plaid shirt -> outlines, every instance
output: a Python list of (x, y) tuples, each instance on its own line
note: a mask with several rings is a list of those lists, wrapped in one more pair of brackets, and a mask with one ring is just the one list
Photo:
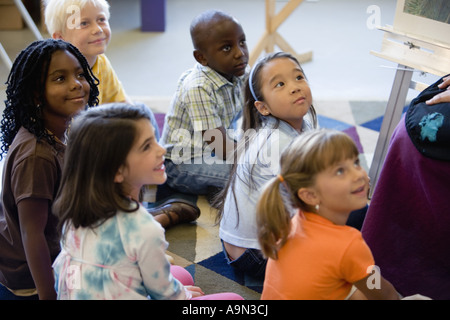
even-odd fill
[[(201, 156), (208, 145), (203, 140), (202, 135), (202, 131), (223, 127), (227, 129), (236, 115), (242, 110), (243, 100), (243, 77), (236, 77), (230, 82), (214, 70), (207, 66), (203, 66), (197, 63), (195, 67), (183, 73), (179, 80), (176, 92), (171, 104), (171, 108), (166, 116), (164, 127), (161, 139), (161, 144), (165, 146), (167, 150), (166, 158), (174, 160), (171, 153), (174, 146), (178, 150), (182, 149), (183, 153), (182, 157), (185, 161), (191, 158)], [(180, 157), (180, 153), (176, 156)]]

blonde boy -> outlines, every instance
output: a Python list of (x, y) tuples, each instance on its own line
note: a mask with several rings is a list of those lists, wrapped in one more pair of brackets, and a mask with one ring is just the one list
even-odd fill
[(105, 54), (104, 54), (111, 38), (111, 30), (109, 24), (110, 15), (108, 2), (104, 0), (47, 0), (45, 8), (45, 21), (48, 31), (53, 39), (61, 39), (71, 43), (77, 47), (86, 58), (94, 74), (99, 80), (99, 104), (114, 102), (126, 102), (133, 103), (127, 96), (123, 87), (109, 61)]

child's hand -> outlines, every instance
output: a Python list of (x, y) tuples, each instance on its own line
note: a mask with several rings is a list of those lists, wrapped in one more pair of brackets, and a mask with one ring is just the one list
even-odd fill
[(203, 291), (199, 287), (195, 286), (185, 286), (185, 288), (189, 291), (193, 298), (199, 297), (204, 295)]

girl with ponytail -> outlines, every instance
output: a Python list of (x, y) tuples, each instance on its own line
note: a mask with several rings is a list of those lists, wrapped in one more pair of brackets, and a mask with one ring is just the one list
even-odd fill
[[(366, 206), (369, 187), (369, 179), (364, 169), (360, 166), (357, 147), (348, 135), (340, 131), (323, 129), (310, 131), (298, 136), (282, 154), (280, 161), (280, 174), (269, 181), (263, 192), (257, 205), (257, 226), (259, 243), (264, 256), (268, 258), (262, 299), (315, 299), (313, 300), (356, 298), (383, 299), (397, 299), (398, 295), (392, 285), (378, 274), (379, 270), (374, 264), (374, 260), (370, 250), (357, 229), (346, 225), (350, 212)], [(375, 273), (380, 279), (379, 286), (371, 286), (369, 279)]]

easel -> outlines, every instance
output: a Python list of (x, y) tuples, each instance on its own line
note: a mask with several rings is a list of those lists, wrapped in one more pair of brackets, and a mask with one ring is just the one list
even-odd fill
[[(39, 30), (23, 4), (21, 0), (14, 0), (14, 2), (16, 6), (20, 12), (23, 18), (30, 29), (38, 40), (42, 40), (43, 38)], [(6, 65), (9, 71), (10, 69), (11, 71), (12, 63), (3, 46), (0, 41), (0, 56)]]
[(312, 50), (304, 53), (298, 54), (277, 31), (279, 27), (289, 16), (304, 0), (290, 0), (282, 9), (278, 14), (275, 14), (275, 0), (265, 0), (266, 12), (266, 30), (250, 54), (250, 59), (249, 63), (252, 67), (263, 50), (268, 53), (274, 51), (274, 46), (277, 45), (282, 50), (292, 54), (302, 63), (312, 60)]
[[(413, 89), (421, 91), (428, 86), (411, 80), (414, 69), (436, 75), (441, 77), (447, 74), (450, 70), (450, 46), (443, 43), (436, 43), (428, 39), (424, 39), (400, 32), (396, 31), (391, 27), (378, 28), (385, 32), (382, 44), (381, 53), (370, 51), (375, 56), (398, 63), (398, 67), (395, 76), (393, 85), (386, 109), (376, 147), (373, 160), (369, 171), (369, 175), (373, 186), (376, 184), (389, 146), (390, 139), (394, 130), (401, 118), (407, 95), (409, 89)], [(374, 189), (372, 186), (370, 197), (371, 197)]]

